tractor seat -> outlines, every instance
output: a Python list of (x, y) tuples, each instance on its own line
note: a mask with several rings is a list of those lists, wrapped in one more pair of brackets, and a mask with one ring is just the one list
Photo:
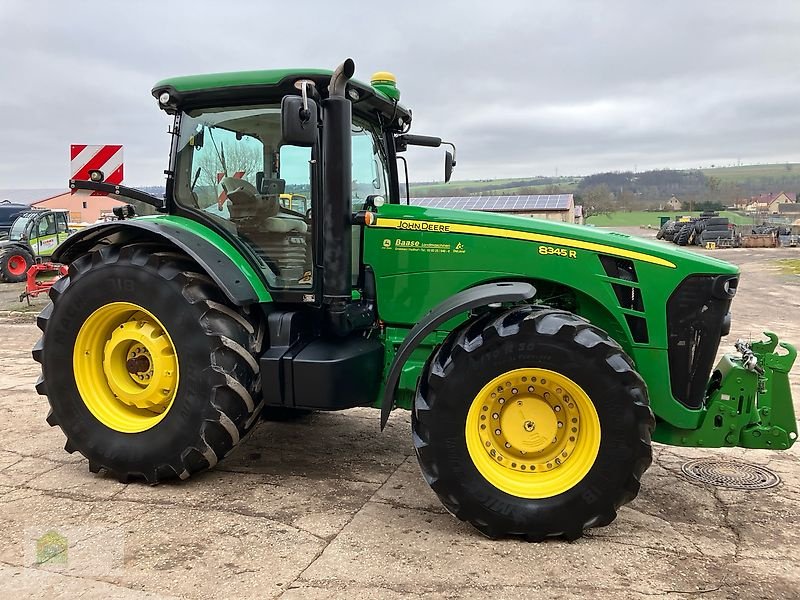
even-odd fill
[(275, 233), (287, 233), (292, 232), (305, 233), (309, 227), (301, 218), (285, 216), (278, 216), (280, 212), (279, 195), (262, 195), (258, 193), (254, 185), (247, 180), (231, 177), (224, 177), (220, 182), (232, 204), (231, 216), (237, 215), (255, 217), (259, 220), (263, 218), (263, 230)]
[(265, 230), (270, 232), (281, 233), (295, 232), (302, 233), (307, 232), (307, 224), (299, 218), (289, 217), (270, 217), (265, 220)]

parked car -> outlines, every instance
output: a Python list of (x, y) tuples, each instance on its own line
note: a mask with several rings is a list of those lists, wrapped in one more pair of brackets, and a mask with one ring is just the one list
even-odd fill
[(19, 214), (30, 209), (30, 207), (26, 205), (12, 202), (8, 200), (0, 201), (0, 238), (6, 237), (8, 234), (12, 224)]

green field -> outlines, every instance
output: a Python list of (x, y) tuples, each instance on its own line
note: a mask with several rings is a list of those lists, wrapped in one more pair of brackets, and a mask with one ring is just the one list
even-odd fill
[[(699, 211), (674, 213), (666, 212), (656, 212), (633, 211), (629, 212), (616, 212), (605, 215), (592, 216), (587, 219), (587, 224), (600, 227), (643, 226), (660, 227), (660, 217), (666, 215), (674, 217), (677, 214), (684, 216), (689, 215), (696, 216), (700, 215)], [(719, 216), (728, 217), (731, 222), (738, 225), (753, 224), (753, 219), (749, 216), (744, 216), (731, 211), (722, 211)]]
[(724, 183), (741, 183), (757, 181), (764, 179), (791, 182), (800, 179), (800, 164), (794, 163), (778, 163), (776, 164), (744, 165), (733, 167), (721, 167), (701, 169), (702, 173), (708, 177), (712, 176), (718, 178)]

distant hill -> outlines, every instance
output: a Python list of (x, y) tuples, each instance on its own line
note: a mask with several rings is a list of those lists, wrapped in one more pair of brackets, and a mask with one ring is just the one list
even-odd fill
[(700, 169), (662, 169), (638, 172), (622, 171), (599, 173), (586, 176), (543, 177), (484, 180), (452, 181), (448, 184), (441, 182), (412, 183), (410, 188), (412, 197), (575, 193), (579, 200), (582, 193), (590, 189), (604, 186), (611, 193), (618, 196), (627, 194), (644, 206), (661, 204), (673, 195), (682, 200), (697, 202), (711, 199), (724, 203), (731, 203), (738, 198), (747, 197), (765, 192), (800, 192), (800, 163), (781, 163), (761, 165), (746, 165), (731, 167), (715, 167)]

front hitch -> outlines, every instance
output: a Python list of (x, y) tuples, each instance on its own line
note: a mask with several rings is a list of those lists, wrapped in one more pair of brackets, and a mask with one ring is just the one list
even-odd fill
[[(678, 429), (661, 422), (653, 437), (655, 441), (679, 446), (712, 447), (735, 446), (758, 449), (786, 449), (792, 446), (797, 438), (797, 427), (788, 375), (797, 356), (797, 350), (790, 344), (778, 341), (778, 335), (765, 331), (768, 341), (748, 343), (738, 340), (735, 347), (741, 355), (725, 354), (714, 370), (707, 387), (702, 418), (697, 429)], [(780, 355), (775, 351), (779, 347), (786, 352)]]

